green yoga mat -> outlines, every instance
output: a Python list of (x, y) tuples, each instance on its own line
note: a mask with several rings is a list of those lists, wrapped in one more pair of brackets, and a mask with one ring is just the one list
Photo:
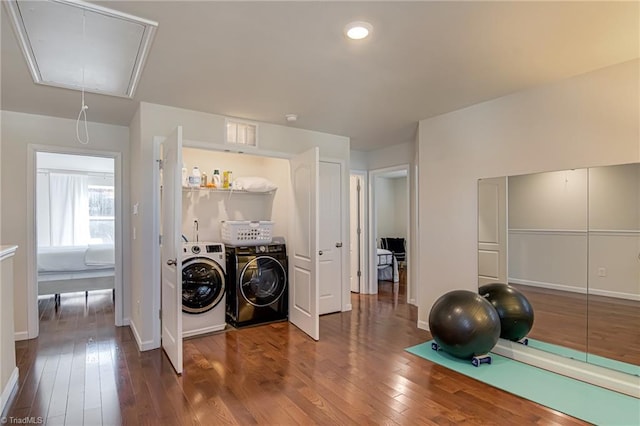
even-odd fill
[(640, 426), (640, 399), (635, 398), (531, 366), (496, 354), (492, 354), (492, 363), (474, 367), (470, 361), (456, 358), (441, 350), (437, 352), (431, 348), (432, 340), (406, 349), (406, 351), (495, 387), (588, 422), (598, 425)]
[(544, 342), (533, 339), (529, 339), (529, 346), (541, 350), (553, 353), (562, 356), (583, 361), (588, 358), (589, 363), (630, 374), (640, 376), (640, 366), (622, 362), (583, 352)]

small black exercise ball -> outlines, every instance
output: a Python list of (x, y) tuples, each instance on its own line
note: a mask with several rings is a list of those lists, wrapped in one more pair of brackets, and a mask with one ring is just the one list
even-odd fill
[(487, 300), (474, 292), (463, 290), (457, 290), (446, 293), (435, 301), (429, 315), (429, 329), (436, 343), (446, 352), (458, 358), (467, 359), (488, 353), (497, 343), (500, 333), (500, 320), (495, 309)]
[(501, 323), (501, 330), (500, 337), (506, 339), (513, 341), (518, 341), (524, 338), (532, 328), (534, 319), (534, 312), (532, 307), (528, 300), (522, 293), (511, 286), (501, 283), (491, 283), (479, 287), (479, 294), (491, 303), (497, 312)]

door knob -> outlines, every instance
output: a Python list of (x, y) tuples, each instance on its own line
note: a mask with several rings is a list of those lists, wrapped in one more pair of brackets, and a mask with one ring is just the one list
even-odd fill
[(322, 254), (323, 256), (323, 252), (321, 249), (319, 252), (320, 257)]
[(174, 265), (177, 265), (177, 259), (168, 259), (166, 263), (168, 263), (166, 264), (170, 266)]

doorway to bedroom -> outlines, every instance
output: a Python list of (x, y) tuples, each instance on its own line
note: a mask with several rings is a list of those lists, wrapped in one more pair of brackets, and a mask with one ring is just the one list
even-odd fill
[(34, 314), (38, 317), (38, 333), (52, 332), (59, 328), (59, 322), (94, 323), (113, 328), (116, 311), (120, 311), (119, 276), (120, 267), (116, 250), (120, 226), (118, 222), (118, 192), (116, 170), (117, 156), (35, 151), (35, 194), (34, 198), (35, 224), (34, 240), (36, 249)]
[(407, 271), (409, 256), (407, 249), (409, 245), (409, 231), (410, 227), (409, 202), (410, 187), (408, 178), (409, 166), (405, 165), (398, 166), (375, 170), (370, 173), (371, 195), (371, 219), (372, 253), (375, 253), (372, 274), (371, 286), (374, 293), (387, 292), (408, 302), (412, 296), (409, 292)]

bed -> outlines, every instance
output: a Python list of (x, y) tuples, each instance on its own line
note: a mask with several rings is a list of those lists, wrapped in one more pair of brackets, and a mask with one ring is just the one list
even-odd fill
[(58, 300), (61, 293), (89, 291), (95, 290), (114, 289), (115, 279), (114, 246), (110, 244), (103, 244), (99, 245), (79, 246), (44, 247), (38, 248), (37, 262), (38, 272), (38, 295), (55, 295)]
[(399, 282), (398, 263), (396, 258), (393, 253), (389, 250), (377, 248), (377, 258), (378, 280), (383, 280), (388, 281)]

